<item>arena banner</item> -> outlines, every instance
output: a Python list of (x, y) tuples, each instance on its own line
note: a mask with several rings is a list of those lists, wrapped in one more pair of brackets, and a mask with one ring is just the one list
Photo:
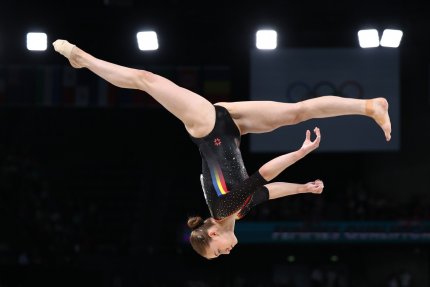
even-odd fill
[(236, 231), (237, 236), (240, 242), (245, 243), (308, 243), (312, 242), (327, 243), (381, 243), (385, 242), (400, 243), (426, 243), (430, 242), (430, 226), (429, 222), (389, 221), (368, 221), (364, 222), (356, 221), (328, 221), (326, 222), (311, 223), (301, 222), (245, 222), (237, 224)]

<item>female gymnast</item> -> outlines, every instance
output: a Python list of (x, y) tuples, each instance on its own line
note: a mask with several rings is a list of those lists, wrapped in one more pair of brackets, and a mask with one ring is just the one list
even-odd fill
[(321, 138), (320, 130), (316, 127), (314, 131), (316, 138), (311, 141), (311, 132), (307, 129), (304, 141), (300, 149), (277, 157), (263, 165), (249, 177), (244, 165), (239, 147), (241, 136), (250, 133), (260, 133), (269, 132), (283, 126), (296, 124), (314, 118), (323, 118), (348, 115), (360, 115), (373, 118), (383, 131), (387, 142), (391, 137), (391, 125), (388, 110), (388, 103), (385, 98), (361, 99), (344, 98), (335, 96), (323, 96), (296, 103), (287, 103), (271, 101), (251, 101), (211, 103), (203, 97), (174, 83), (163, 77), (145, 70), (140, 70), (122, 66), (96, 58), (68, 41), (59, 39), (53, 43), (54, 49), (67, 58), (74, 68), (86, 68), (110, 83), (118, 87), (145, 91), (182, 122), (192, 141), (198, 146), (202, 159), (202, 173), (200, 177), (203, 191), (211, 216), (205, 220), (198, 216), (188, 218), (188, 226), (192, 229), (189, 241), (196, 252), (209, 260), (223, 254), (229, 254), (238, 241), (234, 233), (235, 221), (241, 218), (254, 206), (268, 200), (295, 194), (308, 192), (320, 194), (324, 187), (322, 180), (317, 180), (303, 184), (283, 182), (270, 182), (283, 171), (319, 146)]

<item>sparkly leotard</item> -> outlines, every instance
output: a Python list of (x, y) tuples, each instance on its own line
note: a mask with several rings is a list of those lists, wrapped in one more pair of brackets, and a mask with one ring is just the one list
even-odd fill
[(239, 147), (240, 145), (240, 132), (227, 110), (223, 107), (215, 105), (216, 117), (215, 125), (212, 131), (206, 136), (202, 138), (195, 138), (191, 136), (192, 141), (198, 146), (202, 159), (202, 169), (201, 182), (206, 202), (212, 217), (218, 221), (237, 212), (237, 219), (241, 218), (247, 214), (252, 207), (268, 199), (268, 189), (263, 185), (268, 182), (262, 177), (258, 171), (252, 175), (248, 176)]

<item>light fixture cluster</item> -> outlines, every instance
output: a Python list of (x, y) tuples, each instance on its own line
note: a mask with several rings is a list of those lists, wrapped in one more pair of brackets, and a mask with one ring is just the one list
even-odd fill
[[(379, 32), (375, 29), (367, 29), (365, 30), (360, 30), (358, 33), (359, 43), (361, 48), (367, 48), (378, 47), (378, 46), (395, 48), (399, 47), (403, 34), (402, 30), (390, 29), (386, 29), (383, 31), (381, 39), (379, 37)], [(277, 32), (273, 30), (259, 30), (256, 34), (256, 48), (263, 50), (269, 50), (276, 49), (277, 45)]]
[[(358, 36), (360, 47), (364, 48), (368, 48), (381, 46), (386, 47), (399, 47), (403, 33), (401, 30), (387, 29), (384, 30), (380, 40), (377, 29), (367, 29), (358, 31)], [(264, 50), (272, 50), (277, 48), (277, 34), (276, 30), (266, 29), (256, 31), (256, 40), (255, 44), (257, 49)], [(159, 46), (158, 37), (156, 31), (141, 31), (136, 34), (138, 48), (142, 51), (149, 51), (158, 50)], [(31, 51), (45, 51), (48, 46), (48, 37), (46, 33), (40, 32), (31, 32), (27, 34), (27, 49)]]
[(378, 46), (395, 48), (399, 47), (403, 34), (402, 30), (389, 29), (385, 29), (382, 34), (381, 38), (379, 38), (379, 34), (377, 29), (366, 29), (358, 31), (358, 38), (360, 47), (365, 48), (373, 48)]

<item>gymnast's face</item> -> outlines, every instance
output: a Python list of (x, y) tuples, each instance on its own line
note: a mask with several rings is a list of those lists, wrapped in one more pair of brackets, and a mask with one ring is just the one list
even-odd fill
[(234, 247), (238, 242), (238, 241), (233, 231), (223, 232), (218, 232), (218, 230), (211, 229), (207, 231), (212, 239), (206, 251), (206, 259), (213, 259), (218, 257), (221, 255), (228, 255)]

